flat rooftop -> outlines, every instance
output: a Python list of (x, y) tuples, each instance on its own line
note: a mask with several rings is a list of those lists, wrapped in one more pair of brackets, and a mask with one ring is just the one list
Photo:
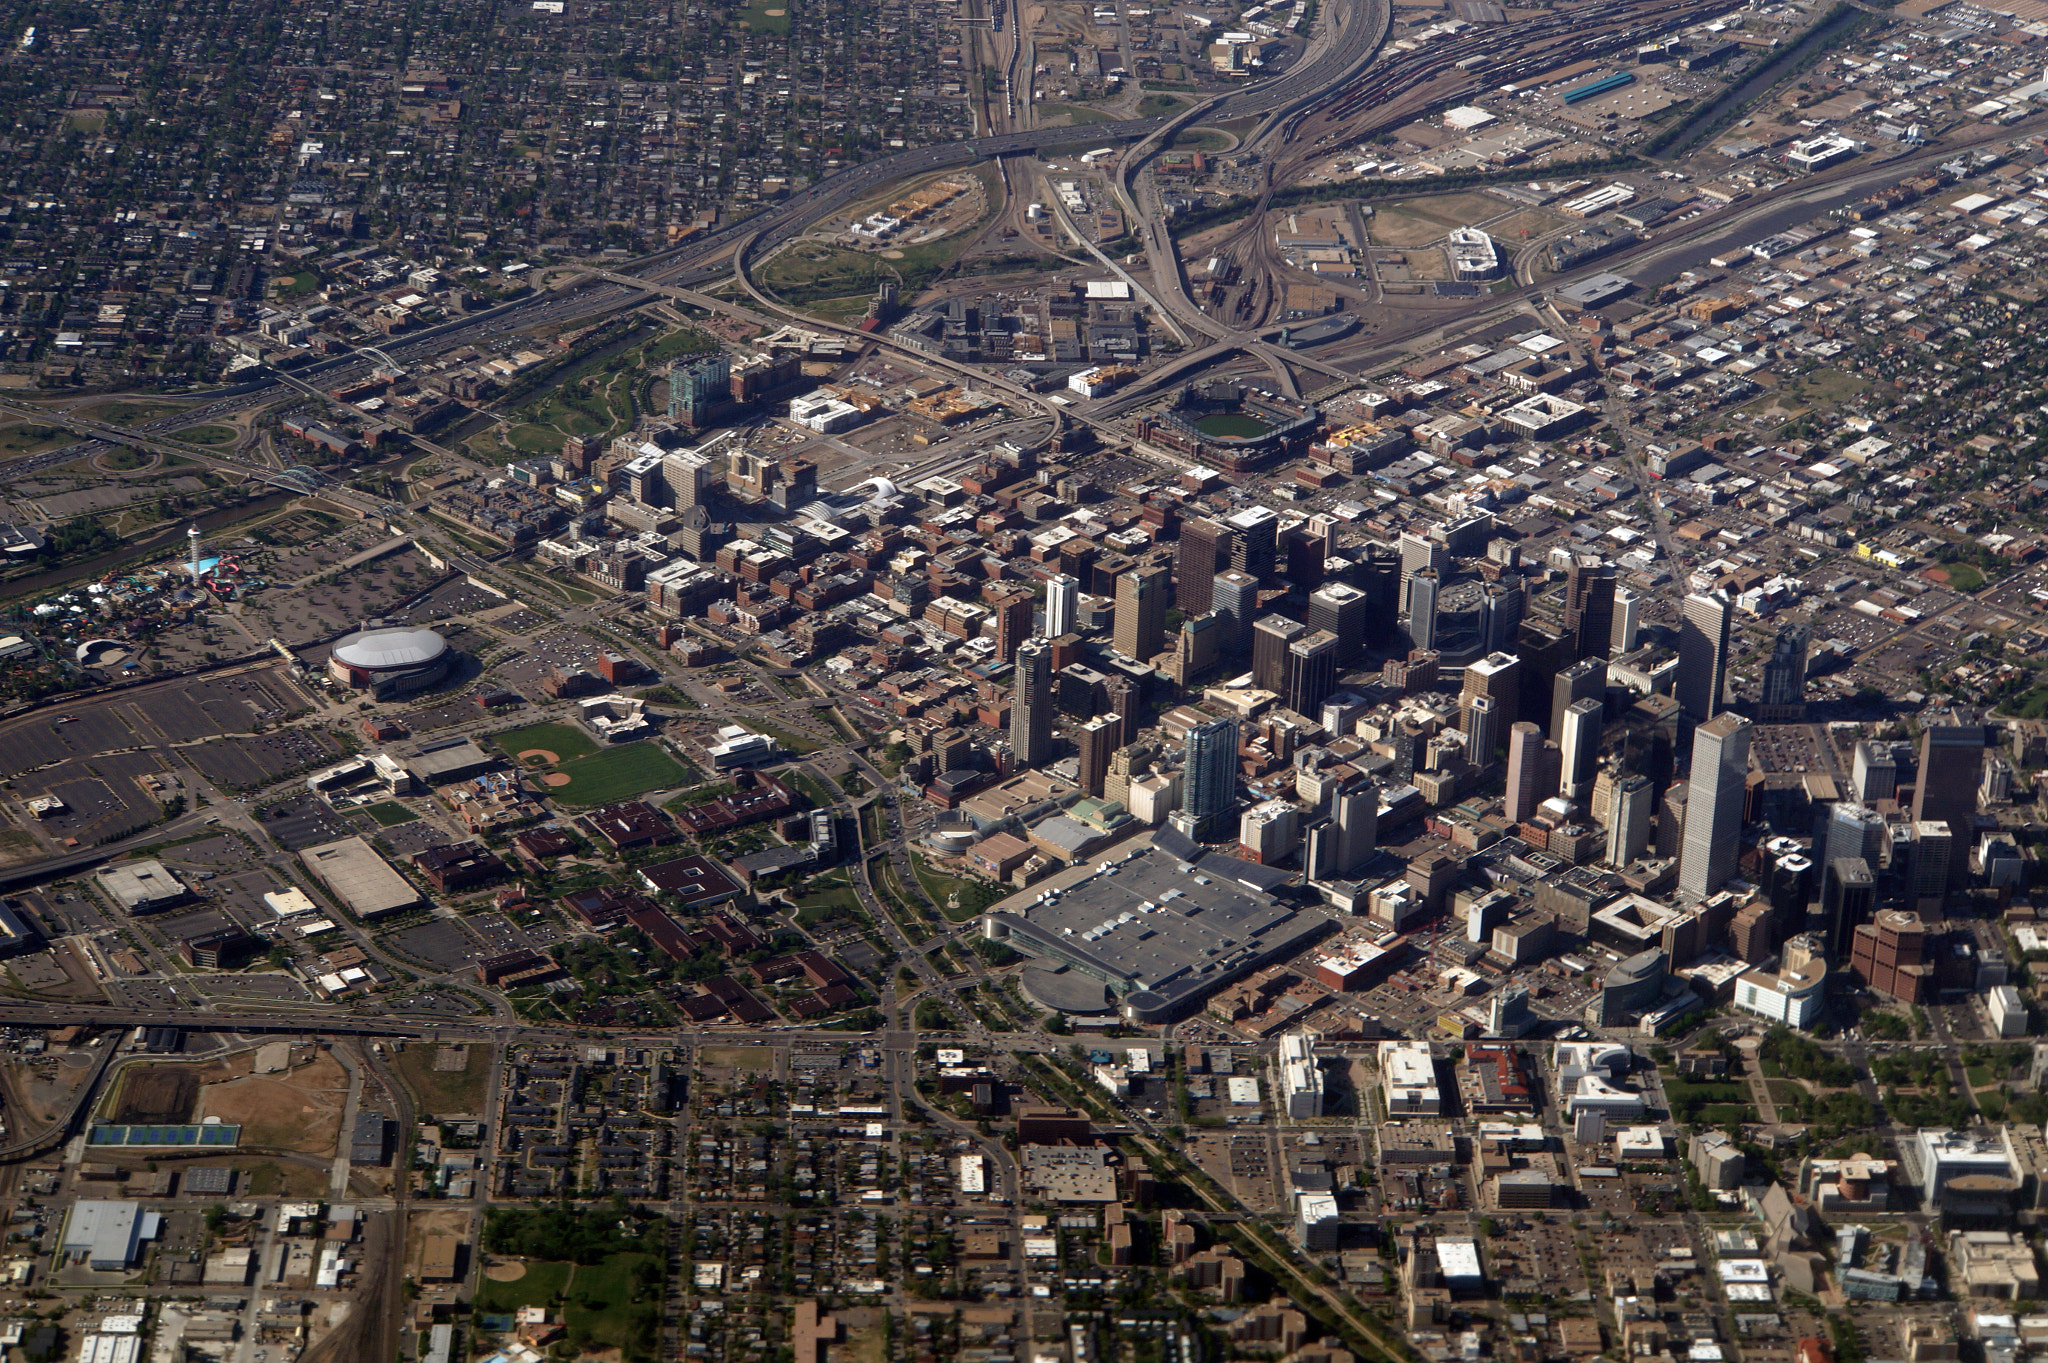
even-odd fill
[(1147, 842), (1073, 878), (1055, 877), (1045, 888), (1016, 896), (993, 910), (989, 919), (1021, 950), (1061, 960), (1124, 993), (1149, 990), (1174, 1004), (1221, 986), (1264, 963), (1298, 952), (1332, 925), (1326, 916), (1279, 902), (1250, 879), (1261, 869), (1225, 855), (1202, 855), (1191, 862)]

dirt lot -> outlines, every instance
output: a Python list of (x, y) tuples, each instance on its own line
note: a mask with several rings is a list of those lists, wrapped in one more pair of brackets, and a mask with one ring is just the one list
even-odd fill
[(201, 1069), (190, 1066), (155, 1065), (131, 1067), (124, 1072), (118, 1097), (113, 1110), (113, 1120), (118, 1123), (141, 1124), (183, 1123), (190, 1121), (201, 1082)]
[(241, 1124), (243, 1146), (259, 1146), (315, 1155), (329, 1155), (334, 1152), (348, 1087), (347, 1074), (328, 1052), (320, 1052), (283, 1075), (252, 1075), (250, 1054), (239, 1055), (217, 1068), (225, 1077), (209, 1082), (200, 1093), (200, 1117), (219, 1117), (224, 1123)]

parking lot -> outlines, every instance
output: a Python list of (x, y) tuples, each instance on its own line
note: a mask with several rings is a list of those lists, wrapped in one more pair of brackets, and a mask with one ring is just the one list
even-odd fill
[(458, 919), (435, 919), (385, 935), (381, 940), (404, 954), (447, 971), (461, 969), (485, 953)]
[(48, 794), (63, 800), (66, 810), (40, 820), (42, 832), (59, 841), (74, 838), (84, 846), (147, 824), (163, 816), (162, 801), (175, 793), (167, 789), (160, 795), (145, 790), (134, 778), (161, 770), (157, 757), (149, 752), (107, 753), (88, 760), (73, 760), (21, 780), (18, 787), (24, 798)]
[(340, 760), (341, 750), (334, 737), (314, 729), (298, 729), (262, 735), (222, 738), (181, 750), (181, 755), (208, 780), (231, 790), (251, 790), (272, 784), (287, 776)]
[(532, 943), (525, 933), (510, 923), (499, 913), (472, 914), (464, 920), (466, 926), (482, 940), (484, 953), (489, 956), (531, 947)]
[(361, 831), (309, 792), (297, 794), (273, 806), (267, 815), (266, 830), (280, 846), (290, 851), (355, 835)]

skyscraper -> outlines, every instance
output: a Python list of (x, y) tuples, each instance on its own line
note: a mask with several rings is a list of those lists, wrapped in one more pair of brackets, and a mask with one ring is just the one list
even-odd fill
[(1423, 568), (1405, 578), (1403, 613), (1407, 621), (1407, 631), (1412, 647), (1420, 649), (1435, 648), (1437, 604), (1441, 583), (1436, 569)]
[(1770, 657), (1764, 662), (1757, 718), (1765, 722), (1801, 720), (1806, 715), (1805, 692), (1807, 657), (1811, 634), (1810, 626), (1792, 623), (1778, 630)]
[(704, 355), (677, 360), (669, 369), (668, 415), (671, 420), (699, 427), (707, 421), (713, 408), (730, 401), (730, 357), (720, 348)]
[(1563, 624), (1573, 660), (1606, 657), (1611, 643), (1615, 597), (1615, 566), (1581, 555), (1574, 555), (1567, 573), (1563, 617)]
[(1636, 774), (1623, 778), (1615, 788), (1609, 819), (1606, 859), (1610, 865), (1619, 868), (1627, 866), (1643, 854), (1648, 845), (1649, 822), (1654, 798), (1652, 786), (1647, 777)]
[(1229, 566), (1235, 536), (1225, 526), (1208, 518), (1194, 518), (1182, 522), (1177, 545), (1174, 572), (1176, 583), (1176, 605), (1184, 614), (1195, 615), (1212, 609), (1213, 587), (1216, 574)]
[(1985, 728), (1981, 725), (1933, 725), (1923, 731), (1918, 775), (1912, 813), (1915, 822), (1945, 822), (1951, 830), (1949, 886), (1964, 885), (1968, 874), (1968, 857), (1975, 835), (1978, 793), (1985, 750)]
[(1251, 651), (1253, 627), (1258, 605), (1258, 579), (1235, 569), (1218, 575), (1213, 580), (1212, 609), (1224, 618), (1222, 650), (1228, 656), (1243, 657)]
[(1701, 722), (1712, 718), (1723, 709), (1733, 605), (1723, 591), (1710, 594), (1695, 593), (1684, 598), (1677, 674), (1673, 695), (1686, 715)]
[(1898, 769), (1891, 742), (1879, 740), (1861, 740), (1855, 745), (1852, 774), (1855, 797), (1865, 802), (1894, 798), (1898, 787)]
[(1640, 633), (1643, 597), (1625, 587), (1617, 586), (1613, 600), (1612, 633), (1609, 652), (1610, 656), (1624, 654), (1634, 649)]
[(1565, 712), (1570, 705), (1579, 700), (1590, 699), (1604, 702), (1607, 679), (1605, 657), (1587, 657), (1554, 674), (1548, 732), (1553, 739), (1561, 740)]
[(1393, 638), (1402, 606), (1401, 575), (1398, 551), (1391, 546), (1376, 542), (1368, 542), (1359, 565), (1357, 581), (1367, 595), (1369, 604), (1366, 643), (1374, 652), (1391, 652), (1398, 648)]
[(1045, 619), (1044, 636), (1052, 640), (1074, 631), (1077, 618), (1080, 584), (1077, 578), (1063, 574), (1048, 581), (1045, 602)]
[(1562, 762), (1561, 789), (1568, 798), (1582, 802), (1589, 796), (1595, 776), (1604, 707), (1600, 701), (1583, 699), (1571, 703), (1565, 713), (1561, 737)]
[(1118, 577), (1117, 582), (1113, 643), (1116, 652), (1133, 661), (1148, 661), (1163, 650), (1165, 621), (1170, 588), (1170, 571), (1163, 563), (1131, 568)]
[(1251, 506), (1226, 517), (1225, 526), (1232, 534), (1231, 567), (1263, 580), (1273, 575), (1277, 551), (1278, 513), (1264, 506)]
[(1460, 700), (1462, 709), (1476, 695), (1488, 695), (1495, 703), (1498, 722), (1513, 726), (1518, 714), (1521, 660), (1516, 655), (1496, 652), (1481, 658), (1464, 669)]
[(1466, 749), (1468, 760), (1478, 767), (1486, 767), (1494, 760), (1501, 736), (1498, 705), (1490, 695), (1474, 695), (1465, 705), (1462, 718), (1462, 730), (1466, 737)]
[(1338, 831), (1335, 852), (1327, 873), (1339, 879), (1354, 874), (1371, 858), (1376, 844), (1379, 797), (1377, 786), (1368, 779), (1358, 779), (1340, 788), (1333, 797), (1333, 820)]
[(1287, 685), (1284, 693), (1286, 708), (1305, 717), (1318, 714), (1323, 699), (1335, 691), (1340, 647), (1337, 636), (1326, 630), (1311, 630), (1292, 640), (1288, 646)]
[(1032, 598), (1027, 592), (1017, 591), (991, 604), (996, 626), (995, 638), (998, 658), (1005, 662), (1013, 662), (1018, 646), (1031, 634), (1034, 614)]
[(1689, 788), (1680, 855), (1678, 885), (1681, 896), (1703, 900), (1721, 887), (1735, 871), (1742, 825), (1752, 721), (1743, 716), (1724, 712), (1704, 722), (1695, 730)]
[(1869, 863), (1860, 857), (1844, 857), (1827, 863), (1823, 878), (1821, 903), (1828, 951), (1837, 962), (1849, 961), (1856, 927), (1870, 920), (1875, 906), (1875, 878)]
[(1306, 625), (1279, 615), (1268, 615), (1256, 621), (1253, 627), (1252, 669), (1255, 687), (1284, 696), (1287, 691), (1288, 663), (1287, 649), (1294, 641), (1309, 632)]
[(1215, 820), (1235, 809), (1237, 792), (1239, 725), (1234, 718), (1221, 718), (1192, 726), (1185, 735), (1182, 810), (1194, 823), (1199, 833), (1208, 830)]
[(1050, 666), (1051, 644), (1039, 638), (1022, 642), (1017, 650), (1010, 721), (1010, 741), (1013, 754), (1020, 768), (1041, 768), (1050, 758), (1055, 704)]
[(1119, 746), (1135, 742), (1142, 724), (1142, 697), (1139, 685), (1128, 676), (1112, 675), (1103, 685), (1104, 701), (1109, 713), (1117, 719), (1121, 727), (1121, 740)]
[(1816, 858), (1824, 870), (1838, 860), (1849, 858), (1862, 859), (1873, 868), (1881, 864), (1881, 851), (1886, 833), (1885, 818), (1875, 810), (1853, 801), (1841, 801), (1828, 808), (1826, 821), (1816, 838)]
[(1945, 901), (1950, 882), (1951, 854), (1954, 840), (1950, 825), (1940, 821), (1917, 821), (1912, 828), (1912, 860), (1909, 898), (1919, 913), (1939, 913)]
[(1507, 786), (1503, 812), (1510, 824), (1520, 824), (1532, 816), (1539, 805), (1555, 793), (1558, 753), (1555, 745), (1546, 743), (1539, 726), (1523, 720), (1510, 726)]
[(1078, 736), (1078, 784), (1090, 796), (1103, 797), (1111, 756), (1122, 746), (1121, 723), (1114, 714), (1102, 714), (1089, 719), (1081, 726)]
[(1338, 660), (1343, 665), (1356, 660), (1364, 646), (1370, 601), (1363, 591), (1345, 582), (1328, 582), (1309, 597), (1308, 625), (1313, 629), (1324, 630), (1335, 636), (1339, 644)]

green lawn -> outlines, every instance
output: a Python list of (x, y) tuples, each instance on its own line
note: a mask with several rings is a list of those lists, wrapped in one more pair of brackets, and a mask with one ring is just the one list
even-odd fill
[(658, 1276), (653, 1287), (642, 1286), (636, 1277), (645, 1265), (657, 1265), (655, 1256), (642, 1253), (611, 1254), (602, 1265), (582, 1269), (572, 1282), (564, 1319), (571, 1340), (584, 1350), (614, 1348), (622, 1350), (628, 1358), (651, 1357), (659, 1335), (661, 1289)]
[(790, 30), (791, 24), (786, 3), (780, 5), (773, 0), (753, 0), (742, 10), (740, 18), (752, 31), (787, 36)]
[(588, 756), (599, 751), (596, 742), (579, 728), (560, 723), (542, 723), (497, 734), (492, 739), (507, 755), (516, 758), (520, 752), (539, 750), (553, 752), (557, 758), (565, 761)]
[(573, 805), (599, 805), (630, 798), (655, 790), (679, 785), (690, 779), (684, 769), (661, 746), (649, 740), (628, 744), (559, 764), (554, 771), (571, 779), (564, 785), (543, 787), (544, 792)]
[(1958, 562), (1937, 565), (1946, 576), (1949, 587), (1962, 592), (1975, 592), (1983, 586), (1985, 581), (1983, 573), (1972, 564)]
[(474, 1304), (478, 1311), (494, 1314), (511, 1314), (524, 1305), (551, 1305), (556, 1296), (567, 1288), (577, 1267), (573, 1264), (541, 1260), (527, 1260), (525, 1275), (516, 1281), (503, 1282), (480, 1276)]
[(232, 444), (239, 434), (233, 427), (219, 424), (205, 424), (179, 431), (176, 438), (187, 443), (211, 446), (222, 446)]
[(368, 806), (365, 811), (382, 827), (392, 827), (418, 820), (421, 816), (410, 808), (395, 801), (387, 800)]

